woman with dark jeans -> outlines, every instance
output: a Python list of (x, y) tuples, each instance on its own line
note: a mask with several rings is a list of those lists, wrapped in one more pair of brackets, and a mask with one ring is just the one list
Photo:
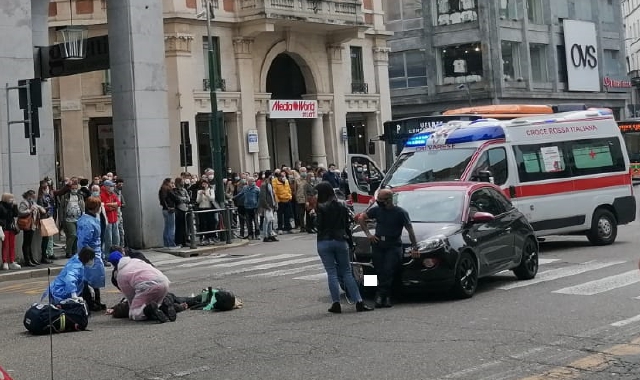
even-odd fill
[[(201, 188), (197, 193), (197, 197), (196, 201), (199, 211), (215, 209), (217, 205), (215, 201), (215, 194), (207, 181), (201, 181)], [(198, 213), (199, 225), (199, 231), (204, 232), (209, 231), (213, 231), (217, 229), (217, 218), (215, 212), (204, 212)], [(202, 244), (210, 244), (215, 234), (213, 233), (209, 233), (204, 235), (199, 235)]]
[(348, 242), (350, 229), (349, 218), (349, 211), (345, 204), (338, 201), (331, 183), (323, 182), (316, 186), (318, 202), (316, 210), (317, 218), (317, 250), (327, 274), (329, 288), (332, 300), (332, 304), (328, 311), (332, 313), (341, 313), (340, 296), (340, 280), (343, 281), (350, 298), (356, 302), (356, 308), (358, 312), (374, 310), (365, 304), (361, 296), (351, 268)]
[[(37, 204), (46, 210), (46, 214), (43, 215), (42, 218), (46, 218), (53, 217), (54, 212), (55, 200), (51, 193), (51, 190), (49, 184), (46, 180), (40, 181), (40, 187), (38, 193)], [(52, 263), (49, 256), (47, 254), (50, 239), (52, 239), (52, 237), (41, 236), (41, 263)]]
[[(23, 194), (23, 201), (21, 201), (18, 208), (19, 218), (26, 218), (31, 217), (31, 221), (24, 231), (22, 249), (25, 266), (31, 266), (31, 267), (41, 264), (35, 260), (32, 250), (32, 245), (33, 237), (37, 228), (39, 227), (40, 219), (41, 215), (46, 213), (46, 210), (37, 204), (37, 196), (35, 190), (29, 190)], [(44, 262), (47, 263), (46, 257)]]
[(184, 186), (183, 179), (179, 177), (174, 180), (175, 186), (173, 190), (177, 200), (176, 202), (175, 223), (175, 244), (179, 247), (186, 247), (187, 234), (186, 223), (186, 213), (188, 210), (188, 205), (190, 202), (190, 198), (188, 190)]

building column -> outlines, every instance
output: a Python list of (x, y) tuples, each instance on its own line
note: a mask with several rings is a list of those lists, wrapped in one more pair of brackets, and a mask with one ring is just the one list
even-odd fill
[[(368, 129), (369, 132), (377, 131), (378, 137), (384, 133), (383, 123), (392, 119), (388, 67), (388, 55), (390, 50), (386, 45), (386, 40), (378, 40), (376, 45), (373, 49), (375, 75), (379, 97), (379, 112), (377, 115), (377, 121), (375, 129)], [(394, 161), (393, 152), (385, 152), (385, 144), (377, 143), (376, 152), (372, 157), (381, 167), (385, 167), (387, 162), (390, 164)], [(437, 86), (428, 86), (431, 88)]]
[[(63, 171), (65, 176), (75, 176), (79, 175), (90, 176), (101, 173), (91, 173), (91, 161), (90, 154), (85, 154), (85, 150), (90, 151), (90, 135), (85, 139), (84, 133), (79, 133), (82, 127), (84, 129), (82, 106), (82, 75), (73, 75), (58, 78), (60, 97), (60, 106), (61, 138), (64, 143), (62, 145), (62, 154), (64, 165)], [(88, 156), (89, 158), (87, 163), (84, 159)]]
[[(39, 114), (40, 138), (38, 138), (36, 143), (40, 178), (47, 176), (51, 178), (55, 178), (56, 172), (56, 159), (55, 150), (56, 148), (54, 134), (52, 102), (51, 85), (51, 81), (41, 82), (42, 106), (39, 110)], [(46, 46), (50, 45), (49, 36), (49, 1), (45, 0), (31, 0), (32, 26), (33, 46)]]
[(340, 137), (342, 128), (346, 126), (346, 107), (345, 94), (349, 85), (345, 83), (343, 57), (344, 45), (330, 45), (326, 47), (329, 61), (331, 80), (331, 90), (333, 94), (333, 113), (327, 116), (333, 119), (332, 122), (333, 128), (327, 135), (329, 141), (330, 147), (329, 151), (333, 153), (332, 161), (337, 165), (345, 161), (344, 151)]
[(267, 133), (267, 113), (262, 111), (257, 113), (255, 122), (257, 130), (258, 135), (259, 153), (258, 151), (259, 170), (261, 171), (272, 170), (269, 152), (269, 147)]
[(169, 127), (167, 111), (167, 89), (162, 2), (147, 2), (143, 4), (134, 0), (107, 1), (108, 29), (112, 83), (112, 100), (115, 155), (118, 176), (128, 184), (124, 188), (124, 196), (128, 199), (127, 207), (123, 209), (129, 245), (134, 248), (145, 248), (162, 246), (163, 217), (158, 208), (157, 191), (164, 178), (170, 177), (171, 157)]
[(298, 139), (297, 126), (295, 118), (288, 120), (289, 131), (289, 135), (291, 147), (292, 163), (291, 162), (292, 168), (296, 162), (300, 160)]
[(323, 113), (318, 113), (318, 117), (312, 121), (311, 142), (311, 146), (312, 150), (311, 154), (312, 162), (318, 162), (318, 164), (323, 164), (326, 168), (327, 164), (324, 133)]
[[(241, 113), (240, 121), (234, 131), (228, 129), (229, 139), (229, 151), (235, 153), (238, 157), (240, 164), (239, 170), (244, 170), (253, 164), (252, 154), (248, 153), (247, 136), (248, 130), (252, 129), (256, 121), (254, 75), (254, 70), (252, 57), (253, 39), (241, 37), (233, 38), (233, 44), (238, 75), (238, 85), (241, 95), (240, 105)], [(265, 145), (266, 143), (266, 125), (265, 127)], [(259, 154), (263, 154), (261, 145)], [(262, 142), (259, 136), (259, 143)]]

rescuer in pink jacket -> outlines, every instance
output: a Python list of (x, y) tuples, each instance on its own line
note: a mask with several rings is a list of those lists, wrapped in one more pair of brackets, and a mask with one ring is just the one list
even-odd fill
[(109, 261), (113, 264), (117, 271), (116, 279), (119, 288), (126, 298), (129, 304), (129, 318), (135, 321), (146, 320), (156, 320), (162, 323), (167, 322), (169, 318), (159, 307), (162, 303), (169, 290), (169, 280), (164, 274), (154, 267), (141, 260), (124, 257), (118, 252), (113, 252), (109, 257)]

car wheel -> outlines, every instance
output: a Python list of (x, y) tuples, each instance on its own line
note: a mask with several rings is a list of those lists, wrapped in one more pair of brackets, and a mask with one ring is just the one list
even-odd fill
[(455, 271), (455, 282), (453, 288), (453, 293), (459, 298), (470, 298), (474, 295), (477, 288), (478, 280), (478, 275), (477, 264), (472, 255), (467, 252), (463, 252), (460, 257), (458, 264)]
[(588, 239), (593, 245), (600, 246), (613, 244), (617, 236), (617, 221), (613, 213), (606, 209), (602, 208), (599, 208), (594, 212), (591, 229), (588, 231), (587, 236)]
[(513, 271), (516, 277), (520, 280), (529, 280), (535, 278), (538, 270), (539, 263), (538, 246), (533, 238), (530, 237), (525, 240), (524, 245), (522, 251), (522, 257), (519, 266), (514, 269)]

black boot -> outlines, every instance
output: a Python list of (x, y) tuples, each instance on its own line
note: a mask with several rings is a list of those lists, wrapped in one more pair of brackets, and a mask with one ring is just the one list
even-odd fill
[(332, 304), (332, 305), (328, 310), (329, 312), (334, 313), (341, 313), (341, 306), (339, 302), (336, 302)]
[(357, 303), (356, 304), (356, 311), (359, 312), (363, 312), (375, 310), (363, 302), (359, 302)]
[(101, 294), (100, 289), (94, 289), (95, 298), (94, 299), (94, 306), (96, 310), (93, 311), (102, 311), (107, 309), (107, 307), (105, 304), (101, 303)]
[(383, 306), (383, 307), (387, 308), (391, 308), (393, 306), (392, 302), (391, 297), (387, 296), (384, 301)]
[(384, 306), (383, 305), (385, 298), (382, 294), (377, 294), (375, 298), (375, 306), (376, 308), (380, 308)]
[(154, 303), (147, 305), (143, 310), (144, 315), (146, 316), (148, 320), (155, 320), (159, 322), (160, 323), (164, 323), (168, 322), (168, 318), (158, 307), (155, 303)]
[(25, 252), (23, 257), (24, 259), (24, 266), (27, 267), (35, 267), (36, 265), (31, 257), (31, 254), (27, 252)]
[(169, 321), (174, 322), (176, 321), (177, 317), (177, 313), (173, 302), (169, 297), (165, 297), (159, 309), (167, 316)]

